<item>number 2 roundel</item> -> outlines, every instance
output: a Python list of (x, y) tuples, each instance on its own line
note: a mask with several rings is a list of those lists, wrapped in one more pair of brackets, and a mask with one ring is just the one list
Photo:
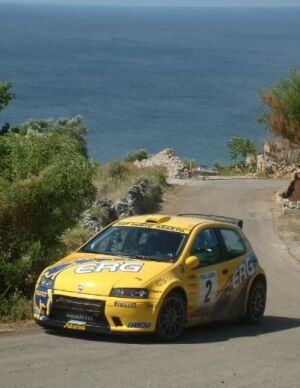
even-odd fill
[(200, 276), (200, 304), (202, 305), (206, 305), (214, 303), (216, 299), (217, 291), (217, 286), (218, 282), (217, 277), (217, 272), (213, 271), (213, 272), (202, 273)]

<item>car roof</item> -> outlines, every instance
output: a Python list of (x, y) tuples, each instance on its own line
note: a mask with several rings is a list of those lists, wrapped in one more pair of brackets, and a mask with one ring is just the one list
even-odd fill
[[(233, 227), (232, 223), (225, 222), (220, 219), (216, 219), (221, 216), (208, 216), (209, 218), (201, 217), (201, 215), (178, 215), (178, 216), (159, 214), (149, 214), (145, 215), (132, 216), (118, 221), (113, 225), (120, 226), (127, 226), (148, 227), (185, 233), (189, 233), (195, 226), (202, 224), (216, 225), (217, 224), (225, 225)], [(211, 218), (212, 217), (217, 217), (215, 218)]]

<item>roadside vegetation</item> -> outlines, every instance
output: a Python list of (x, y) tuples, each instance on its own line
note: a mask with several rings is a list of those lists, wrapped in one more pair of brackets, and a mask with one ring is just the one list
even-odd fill
[(268, 90), (264, 89), (260, 90), (260, 97), (261, 101), (264, 106), (264, 111), (261, 116), (260, 121), (274, 134), (288, 140), (292, 143), (300, 146), (300, 72), (293, 68), (290, 72), (290, 79), (281, 79), (272, 87)]
[(104, 197), (114, 201), (123, 196), (131, 186), (138, 184), (143, 181), (148, 182), (154, 187), (164, 187), (166, 184), (166, 180), (164, 172), (161, 168), (156, 167), (142, 168), (142, 169), (129, 162), (123, 161), (115, 161), (99, 167), (95, 176), (94, 183), (97, 189), (97, 197)]
[[(116, 161), (97, 167), (93, 183), (96, 189), (96, 197), (94, 205), (90, 207), (89, 212), (93, 218), (104, 221), (104, 226), (112, 221), (111, 208), (112, 204), (125, 197), (131, 188), (142, 183), (148, 187), (147, 194), (139, 203), (139, 213), (148, 213), (157, 211), (162, 201), (163, 194), (167, 187), (166, 178), (164, 171), (157, 167), (139, 168), (132, 163), (124, 161)], [(94, 230), (85, 225), (81, 221), (74, 227), (67, 230), (62, 236), (62, 240), (67, 252), (75, 250), (95, 234)], [(105, 199), (107, 206), (97, 206), (97, 200)], [(113, 217), (117, 217), (114, 213)], [(107, 208), (108, 204), (111, 207)]]
[[(161, 200), (162, 192), (165, 186), (165, 177), (163, 171), (156, 169), (139, 169), (131, 162), (147, 155), (146, 151), (140, 150), (128, 157), (126, 162), (113, 162), (103, 167), (88, 158), (86, 142), (87, 129), (79, 116), (71, 119), (47, 120), (34, 120), (23, 123), (14, 128), (5, 122), (0, 131), (0, 309), (0, 322), (31, 318), (31, 299), (34, 286), (38, 276), (45, 267), (65, 255), (70, 248), (77, 247), (94, 233), (87, 228), (80, 225), (82, 214), (91, 207), (95, 200), (103, 197), (113, 200), (119, 199), (133, 184), (146, 180), (153, 188), (153, 195), (151, 202)], [(14, 97), (10, 83), (2, 83), (0, 87), (0, 111), (4, 109)]]
[(148, 151), (144, 149), (140, 149), (140, 150), (130, 152), (125, 156), (124, 161), (129, 162), (139, 161), (144, 160), (149, 158), (149, 154)]
[[(293, 153), (295, 149), (300, 146), (300, 72), (296, 69), (291, 69), (289, 79), (281, 79), (268, 89), (263, 89), (259, 90), (259, 95), (262, 105), (262, 112), (259, 118), (259, 122), (265, 125), (266, 129), (277, 138), (290, 144), (290, 152)], [(239, 137), (235, 137), (227, 143), (229, 149), (229, 153), (233, 163), (229, 165), (222, 165), (216, 162), (214, 167), (219, 175), (227, 176), (234, 175), (243, 175), (256, 172), (256, 161), (255, 163), (256, 149), (255, 144), (248, 139)], [(267, 167), (264, 172), (264, 176), (272, 175), (274, 172), (271, 167)]]
[(246, 138), (238, 137), (233, 137), (227, 144), (228, 148), (230, 157), (233, 163), (229, 165), (222, 165), (215, 161), (214, 168), (219, 176), (234, 176), (243, 175), (256, 172), (256, 158), (257, 152), (255, 143)]

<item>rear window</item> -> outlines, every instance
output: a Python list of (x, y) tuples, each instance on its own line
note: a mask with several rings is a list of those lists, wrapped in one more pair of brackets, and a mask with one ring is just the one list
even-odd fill
[(233, 259), (242, 256), (246, 254), (247, 250), (246, 246), (242, 237), (239, 233), (238, 231), (230, 229), (220, 229), (220, 232), (224, 242), (226, 251), (226, 256), (227, 260)]

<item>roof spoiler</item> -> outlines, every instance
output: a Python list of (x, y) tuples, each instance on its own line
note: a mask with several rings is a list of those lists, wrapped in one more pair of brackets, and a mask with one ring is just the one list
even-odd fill
[(178, 216), (186, 216), (197, 217), (207, 219), (234, 224), (238, 226), (242, 229), (243, 227), (243, 220), (234, 218), (216, 215), (212, 215), (197, 213), (181, 213), (183, 214), (178, 214)]

